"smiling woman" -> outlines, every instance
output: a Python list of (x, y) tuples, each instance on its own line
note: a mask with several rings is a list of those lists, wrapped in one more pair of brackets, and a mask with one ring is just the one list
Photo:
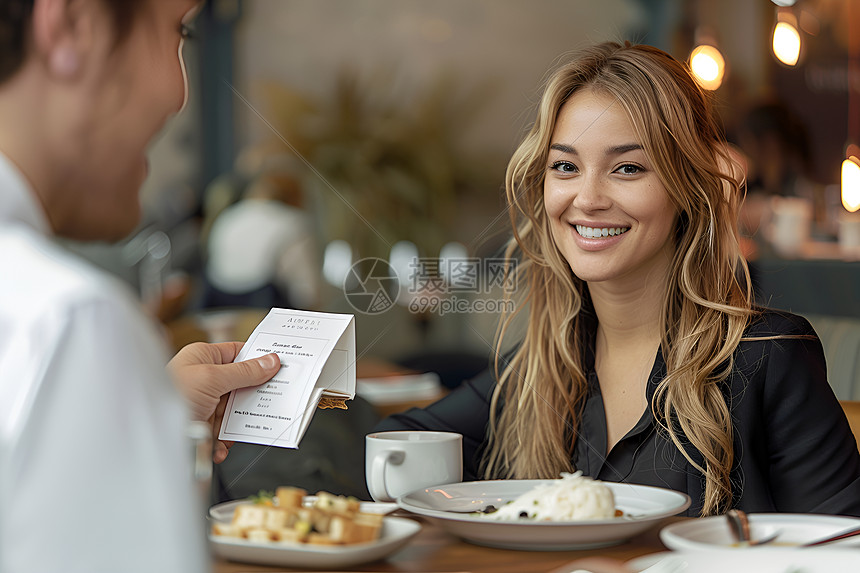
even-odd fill
[[(496, 369), (464, 385), (436, 404), (390, 418), (376, 429), (431, 429), (464, 433), (464, 474), (471, 478), (553, 478), (576, 469), (595, 479), (667, 487), (690, 495), (690, 515), (718, 514), (734, 506), (750, 511), (791, 511), (860, 514), (860, 461), (848, 423), (828, 384), (821, 345), (807, 320), (752, 306), (749, 275), (738, 246), (736, 220), (741, 194), (736, 168), (712, 114), (710, 101), (682, 63), (652, 46), (605, 43), (584, 50), (549, 76), (532, 128), (509, 161), (505, 188), (514, 234), (506, 252), (521, 278), (516, 296), (527, 303), (505, 317), (500, 325)], [(514, 330), (511, 324), (519, 313), (528, 314), (525, 335), (509, 354), (500, 352)]]

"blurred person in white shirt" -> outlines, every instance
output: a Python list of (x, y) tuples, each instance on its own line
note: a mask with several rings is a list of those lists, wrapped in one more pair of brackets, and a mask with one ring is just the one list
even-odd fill
[(322, 272), (322, 257), (313, 233), (312, 220), (302, 207), (303, 201), (300, 184), (286, 173), (266, 172), (256, 177), (248, 186), (240, 200), (222, 211), (215, 219), (207, 238), (207, 261), (205, 273), (206, 284), (203, 305), (209, 307), (225, 306), (284, 307), (313, 310), (318, 306)]
[[(0, 0), (0, 483), (0, 571), (191, 571), (209, 569), (201, 512), (193, 485), (185, 428), (188, 419), (209, 420), (216, 427), (226, 393), (235, 388), (263, 383), (280, 368), (275, 355), (232, 365), (241, 343), (197, 344), (184, 348), (164, 370), (168, 355), (161, 335), (124, 284), (64, 250), (53, 238), (108, 241), (121, 239), (135, 229), (140, 217), (138, 190), (147, 173), (146, 147), (168, 119), (182, 108), (188, 93), (181, 53), (185, 27), (198, 6), (197, 0)], [(215, 461), (225, 458), (228, 444), (216, 444)]]

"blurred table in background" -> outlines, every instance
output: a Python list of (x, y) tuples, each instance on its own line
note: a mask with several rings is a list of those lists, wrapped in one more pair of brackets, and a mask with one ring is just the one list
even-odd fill
[(373, 377), (360, 375), (357, 381), (357, 394), (372, 404), (381, 417), (386, 417), (413, 407), (424, 407), (429, 405), (446, 395), (448, 390), (443, 387), (437, 374), (432, 372), (412, 372), (406, 373), (400, 372), (394, 375), (390, 373), (378, 375)]

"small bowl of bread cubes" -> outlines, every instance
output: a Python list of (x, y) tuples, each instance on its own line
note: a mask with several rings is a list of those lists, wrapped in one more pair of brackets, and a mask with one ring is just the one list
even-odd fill
[(215, 506), (210, 510), (211, 532), (210, 538), (216, 555), (232, 560), (290, 566), (345, 566), (382, 558), (403, 546), (421, 529), (420, 524), (413, 520), (400, 517), (387, 517), (382, 513), (364, 510), (375, 504), (362, 502), (355, 498), (321, 492), (309, 497), (304, 489), (292, 487), (278, 487), (274, 493), (263, 492), (246, 500), (229, 502)]
[(236, 505), (231, 523), (213, 523), (212, 531), (215, 535), (245, 539), (254, 542), (303, 543), (319, 545), (345, 545), (371, 542), (378, 539), (382, 529), (383, 515), (361, 512), (361, 501), (352, 497), (338, 496), (325, 492), (319, 492), (309, 505), (305, 505), (306, 491), (300, 488), (288, 487), (278, 487), (273, 496), (268, 496), (263, 492), (248, 503)]

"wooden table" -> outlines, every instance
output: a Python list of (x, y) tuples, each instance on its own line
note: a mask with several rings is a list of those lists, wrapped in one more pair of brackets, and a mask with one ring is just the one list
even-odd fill
[[(571, 551), (525, 551), (494, 549), (471, 544), (449, 534), (439, 527), (418, 518), (423, 524), (422, 531), (403, 548), (386, 559), (343, 570), (348, 571), (383, 572), (428, 572), (547, 573), (573, 561), (589, 557), (606, 557), (626, 561), (643, 555), (667, 550), (658, 537), (660, 529), (669, 523), (683, 518), (674, 517), (658, 522), (646, 532), (621, 545), (598, 549)], [(306, 569), (295, 569), (236, 563), (217, 560), (214, 567), (215, 573), (233, 573), (307, 571)]]

